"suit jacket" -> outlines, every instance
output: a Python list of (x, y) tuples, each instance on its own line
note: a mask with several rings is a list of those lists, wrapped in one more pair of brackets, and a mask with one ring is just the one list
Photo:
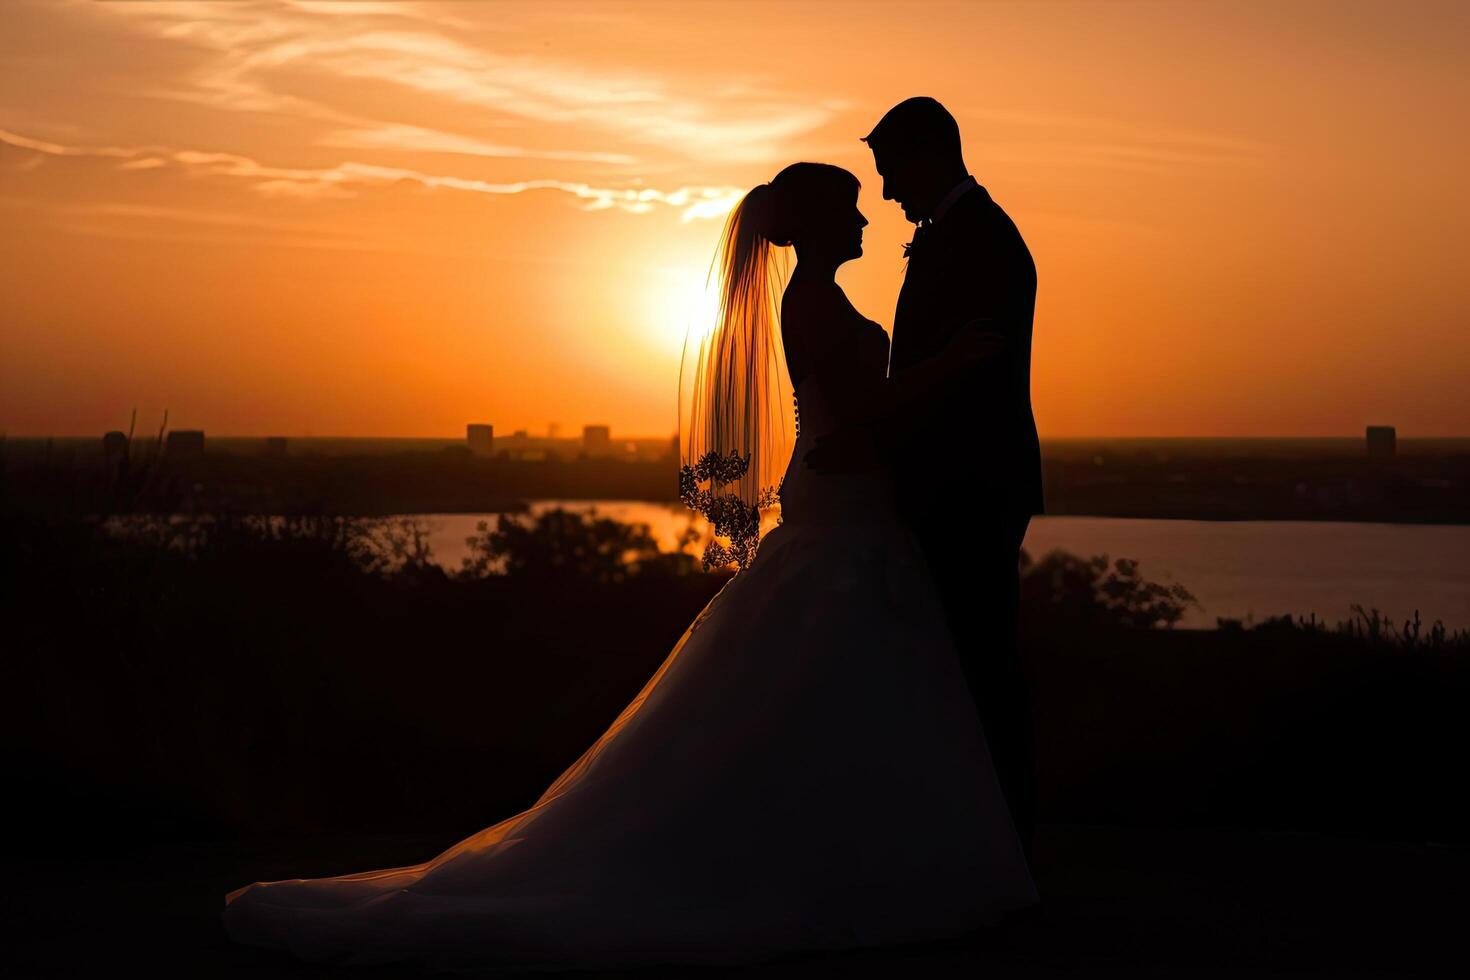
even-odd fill
[(955, 502), (999, 518), (1042, 513), (1043, 509), (1040, 451), (1030, 398), (1030, 356), (1036, 288), (1036, 267), (1018, 228), (978, 184), (955, 200), (941, 220), (927, 227), (911, 249), (895, 315), (889, 366), (891, 376), (943, 349), (959, 326), (978, 317), (992, 318), (985, 326), (1005, 334), (1005, 351), (966, 370), (921, 399), (881, 419), (875, 429), (880, 450), (894, 471), (900, 512), (916, 526), (956, 520)]

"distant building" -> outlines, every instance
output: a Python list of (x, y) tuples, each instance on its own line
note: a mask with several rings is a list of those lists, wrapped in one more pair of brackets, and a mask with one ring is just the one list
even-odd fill
[(1396, 429), (1392, 426), (1367, 426), (1366, 431), (1366, 444), (1368, 456), (1372, 458), (1391, 458), (1395, 456), (1396, 450)]
[(171, 457), (196, 457), (204, 454), (204, 430), (172, 430), (167, 433), (165, 448), (167, 455)]
[(494, 442), (493, 425), (489, 424), (468, 424), (467, 429), (467, 441), (470, 452), (477, 456), (488, 456), (492, 454)]
[(611, 446), (610, 427), (605, 425), (589, 425), (584, 427), (583, 434), (583, 450), (589, 456), (610, 454)]
[(283, 457), (287, 455), (288, 442), (286, 437), (276, 436), (265, 438), (264, 455), (271, 457)]
[(496, 443), (499, 457), (514, 460), (523, 460), (532, 447), (532, 442), (526, 429), (515, 430), (508, 436), (501, 437)]

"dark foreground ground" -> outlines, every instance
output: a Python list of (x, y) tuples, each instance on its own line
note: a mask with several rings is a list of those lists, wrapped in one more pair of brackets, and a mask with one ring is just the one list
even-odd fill
[[(1152, 831), (1048, 825), (1039, 843), (1037, 873), (1046, 904), (1035, 914), (974, 937), (940, 944), (788, 959), (732, 970), (669, 968), (637, 972), (641, 978), (950, 977), (1029, 977), (1068, 973), (1090, 976), (1232, 976), (1263, 971), (1351, 976), (1463, 975), (1466, 914), (1470, 909), (1470, 849), (1386, 843), (1316, 836), (1206, 831)], [(347, 970), (309, 967), (272, 953), (233, 945), (225, 936), (217, 918), (226, 891), (250, 881), (339, 874), (420, 862), (456, 841), (423, 837), (337, 837), (303, 841), (172, 845), (115, 859), (104, 827), (80, 845), (96, 855), (87, 863), (50, 861), (43, 854), (9, 864), (4, 899), (6, 976), (112, 976), (116, 975), (218, 977), (419, 976), (400, 969)], [(581, 980), (605, 975), (580, 972)]]

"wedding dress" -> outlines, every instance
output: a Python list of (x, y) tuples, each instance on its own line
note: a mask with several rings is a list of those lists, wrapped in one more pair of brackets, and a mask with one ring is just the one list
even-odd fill
[(304, 959), (352, 964), (400, 962), (451, 970), (496, 965), (538, 968), (612, 968), (669, 963), (749, 963), (783, 953), (920, 941), (955, 935), (1037, 900), (1035, 889), (995, 776), (976, 713), (917, 543), (893, 517), (890, 482), (882, 472), (819, 474), (802, 465), (802, 455), (832, 423), (812, 378), (796, 385), (802, 425), (781, 491), (782, 522), (761, 541), (756, 557), (707, 604), (647, 683), (603, 735), (526, 810), (490, 826), (422, 864), (325, 878), (255, 883), (227, 894), (223, 923), (235, 941), (290, 951)]

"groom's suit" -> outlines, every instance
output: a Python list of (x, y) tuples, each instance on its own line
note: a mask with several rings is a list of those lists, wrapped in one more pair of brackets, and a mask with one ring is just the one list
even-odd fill
[(1016, 634), (1019, 549), (1031, 515), (1043, 511), (1039, 444), (1030, 401), (1029, 371), (1036, 279), (1034, 262), (1016, 226), (984, 189), (969, 179), (952, 193), (936, 220), (916, 230), (895, 315), (890, 356), (891, 376), (942, 350), (960, 325), (977, 318), (989, 318), (981, 327), (1001, 332), (1006, 340), (1002, 354), (978, 362), (925, 399), (883, 419), (876, 428), (879, 448), (894, 473), (900, 513), (917, 533), (942, 598), (1003, 789), (1028, 852), (1034, 824), (1035, 771), (1031, 700), (1021, 663)]

